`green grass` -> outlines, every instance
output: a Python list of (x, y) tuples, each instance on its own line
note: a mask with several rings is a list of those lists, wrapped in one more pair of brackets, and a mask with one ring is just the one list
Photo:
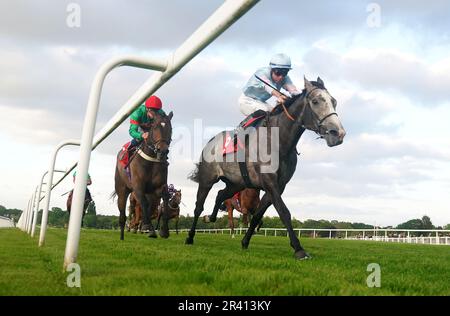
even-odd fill
[[(293, 252), (286, 237), (274, 237), (254, 236), (247, 251), (241, 250), (240, 236), (231, 240), (229, 235), (196, 234), (194, 246), (183, 245), (187, 234), (173, 235), (168, 239), (150, 239), (143, 235), (126, 234), (125, 241), (119, 241), (119, 231), (82, 230), (78, 261), (81, 267), (81, 288), (70, 288), (66, 286), (67, 272), (63, 272), (62, 267), (65, 245), (66, 229), (48, 229), (45, 248), (37, 248), (37, 236), (33, 239), (17, 229), (0, 229), (0, 295), (172, 295), (176, 296), (197, 295), (251, 295), (258, 296), (287, 295), (450, 295), (450, 246), (415, 245), (361, 241), (355, 241), (301, 238), (301, 242), (307, 251), (313, 256), (313, 260), (301, 261), (293, 260)], [(381, 288), (369, 288), (365, 282), (370, 273), (366, 271), (368, 263), (378, 263), (381, 268)]]

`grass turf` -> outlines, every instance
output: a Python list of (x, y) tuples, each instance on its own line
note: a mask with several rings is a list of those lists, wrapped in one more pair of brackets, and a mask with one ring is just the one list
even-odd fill
[[(119, 241), (119, 231), (82, 230), (78, 259), (81, 269), (81, 288), (70, 288), (65, 284), (69, 272), (63, 272), (62, 265), (67, 230), (50, 228), (47, 233), (46, 246), (37, 248), (37, 236), (33, 239), (18, 229), (0, 229), (0, 295), (171, 295), (175, 296), (220, 295), (232, 296), (317, 295), (450, 295), (450, 248), (446, 246), (386, 243), (376, 242), (301, 238), (304, 248), (313, 256), (313, 260), (297, 261), (293, 258), (293, 252), (286, 237), (274, 237), (254, 236), (247, 251), (243, 251), (240, 244), (241, 236), (233, 239), (228, 235), (197, 234), (193, 246), (184, 245), (186, 234), (177, 235), (172, 233), (169, 239), (150, 239), (143, 235), (125, 234), (125, 241)], [(369, 274), (366, 267), (371, 263), (378, 263), (381, 268), (381, 287), (369, 288), (365, 282)]]

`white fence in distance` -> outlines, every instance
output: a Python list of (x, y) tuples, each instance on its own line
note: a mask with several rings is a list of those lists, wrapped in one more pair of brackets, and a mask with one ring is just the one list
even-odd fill
[[(394, 229), (325, 229), (303, 228), (293, 228), (299, 237), (324, 238), (335, 239), (358, 240), (406, 243), (440, 245), (450, 245), (450, 230), (416, 230)], [(261, 228), (257, 235), (270, 236), (287, 236), (286, 228)], [(196, 233), (223, 234), (232, 234), (230, 227), (225, 229), (197, 229)], [(234, 228), (235, 234), (241, 235), (246, 233), (247, 228)], [(188, 232), (190, 229), (179, 229), (179, 232)]]

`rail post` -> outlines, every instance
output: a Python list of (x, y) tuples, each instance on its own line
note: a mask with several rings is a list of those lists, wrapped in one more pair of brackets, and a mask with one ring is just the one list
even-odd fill
[[(49, 174), (47, 170), (42, 176), (38, 191), (38, 194), (37, 205), (34, 212), (33, 223), (32, 231), (31, 233), (31, 237), (35, 237), (34, 236), (37, 220), (37, 218), (39, 210), (39, 205), (41, 200), (42, 186), (43, 184), (47, 184), (43, 182), (44, 180), (45, 175)], [(53, 170), (56, 172), (60, 172), (64, 173), (66, 171), (58, 170)]]
[[(50, 204), (51, 193), (53, 181), (53, 177), (55, 169), (55, 166), (57, 155), (60, 149), (66, 146), (71, 145), (80, 146), (80, 140), (69, 139), (58, 144), (53, 153), (49, 166), (48, 171), (48, 175), (44, 205), (41, 223), (39, 242), (39, 247), (43, 246), (45, 242), (45, 236), (47, 227), (49, 206)], [(73, 170), (75, 166), (68, 170), (61, 180), (66, 176)]]
[(31, 234), (32, 223), (33, 211), (36, 203), (36, 199), (37, 195), (38, 186), (36, 186), (32, 199), (31, 207), (30, 208), (28, 214), (27, 229), (27, 233), (30, 234)]

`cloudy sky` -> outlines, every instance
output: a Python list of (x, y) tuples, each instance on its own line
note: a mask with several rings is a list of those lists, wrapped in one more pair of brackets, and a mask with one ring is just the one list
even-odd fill
[[(298, 87), (303, 87), (302, 76), (313, 79), (320, 75), (330, 92), (338, 101), (338, 113), (348, 134), (342, 146), (329, 148), (311, 132), (305, 133), (297, 147), (301, 154), (296, 173), (282, 196), (296, 219), (333, 219), (381, 225), (392, 225), (428, 214), (436, 225), (450, 224), (450, 55), (450, 3), (444, 0), (416, 1), (336, 1), (262, 0), (158, 91), (167, 111), (173, 110), (174, 139), (168, 180), (183, 190), (183, 214), (193, 214), (197, 185), (186, 178), (200, 155), (202, 145), (218, 130), (236, 125), (243, 119), (237, 103), (242, 87), (257, 68), (267, 65), (273, 53), (283, 52), (291, 56), (294, 66), (290, 76)], [(29, 197), (48, 166), (51, 154), (58, 143), (69, 138), (80, 139), (90, 85), (97, 70), (109, 58), (123, 54), (166, 58), (223, 3), (218, 0), (55, 1), (3, 0), (0, 4), (0, 185), (0, 204), (10, 208), (25, 208)], [(118, 214), (116, 205), (108, 198), (114, 187), (115, 154), (128, 139), (128, 122), (124, 123), (93, 152), (90, 167), (93, 184), (90, 188), (100, 214)], [(112, 73), (105, 82), (97, 124), (98, 131), (152, 73), (148, 71), (123, 68)], [(78, 159), (78, 147), (62, 149), (56, 163), (58, 170), (69, 167)], [(53, 192), (51, 205), (64, 208), (65, 200), (61, 195), (71, 189), (73, 184), (68, 176)], [(80, 28), (67, 22), (73, 2), (80, 8)], [(205, 215), (211, 210), (215, 193), (224, 186), (218, 184), (207, 199)], [(269, 209), (267, 215), (276, 215), (275, 209)]]

